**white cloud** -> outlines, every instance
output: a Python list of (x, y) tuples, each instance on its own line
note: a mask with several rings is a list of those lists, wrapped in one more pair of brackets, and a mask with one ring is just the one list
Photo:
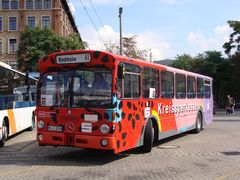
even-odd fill
[[(97, 33), (92, 27), (88, 26), (83, 28), (79, 28), (79, 31), (81, 34), (82, 39), (88, 43), (89, 47), (89, 49), (104, 50), (105, 50), (104, 42), (107, 43), (111, 42), (112, 43), (118, 44), (119, 42), (119, 33), (114, 31), (112, 27), (107, 25), (104, 25), (106, 26), (100, 28)], [(152, 54), (152, 59), (154, 60), (158, 60), (163, 59), (170, 56), (170, 44), (167, 42), (161, 39), (157, 33), (153, 32), (146, 32), (138, 35), (136, 41), (137, 41), (137, 45), (139, 49), (150, 49)], [(122, 35), (125, 37), (128, 37), (136, 35), (131, 33), (127, 33)]]
[(190, 32), (188, 35), (187, 39), (191, 46), (192, 46), (198, 49), (198, 52), (209, 50), (215, 50), (222, 51), (223, 49), (222, 47), (225, 42), (228, 41), (229, 36), (231, 32), (231, 29), (226, 25), (222, 26), (218, 26), (214, 29), (212, 34), (208, 35), (206, 35), (201, 31), (203, 30), (199, 29), (194, 32)]
[(161, 39), (157, 33), (153, 32), (146, 32), (139, 34), (137, 37), (137, 44), (140, 50), (141, 49), (150, 49), (152, 54), (152, 59), (155, 60), (159, 60), (163, 59), (167, 57), (169, 57), (170, 51), (170, 44), (167, 42)]

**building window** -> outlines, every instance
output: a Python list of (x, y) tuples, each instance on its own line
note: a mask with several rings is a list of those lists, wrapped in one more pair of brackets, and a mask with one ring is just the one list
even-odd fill
[(0, 17), (0, 31), (4, 30), (3, 29), (2, 24), (2, 17)]
[(19, 7), (19, 5), (18, 0), (12, 0), (11, 3), (11, 9), (18, 9)]
[(43, 4), (44, 2), (44, 9), (51, 9), (51, 0), (44, 0)]
[(16, 31), (17, 29), (17, 17), (9, 17), (9, 30), (12, 31)]
[(26, 0), (26, 9), (33, 9), (33, 0)]
[(3, 0), (2, 3), (2, 9), (9, 9), (9, 0)]
[(45, 28), (50, 27), (50, 16), (42, 16), (42, 28)]
[(15, 54), (17, 51), (17, 39), (9, 39), (9, 53), (11, 54)]
[(42, 0), (36, 0), (35, 3), (35, 9), (42, 9)]
[(2, 54), (3, 53), (2, 48), (2, 39), (0, 39), (0, 54)]
[(28, 18), (27, 25), (32, 28), (35, 28), (35, 17), (31, 17), (33, 16), (29, 17)]

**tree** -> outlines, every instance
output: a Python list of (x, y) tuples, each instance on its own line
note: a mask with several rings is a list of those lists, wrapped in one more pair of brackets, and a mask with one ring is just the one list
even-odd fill
[(228, 55), (230, 55), (231, 51), (236, 51), (232, 54), (238, 55), (236, 54), (240, 54), (240, 21), (228, 21), (229, 26), (233, 29), (233, 33), (231, 33), (229, 37), (229, 41), (225, 43), (224, 42), (223, 48), (225, 49), (225, 53)]
[[(130, 37), (123, 37), (122, 42), (123, 40), (123, 55), (128, 57), (131, 58), (146, 60), (149, 52), (149, 50), (144, 49), (142, 50), (137, 47), (137, 43), (136, 40), (137, 36), (134, 36)], [(105, 44), (106, 47), (106, 51), (108, 51), (112, 53), (118, 54), (120, 50), (120, 46), (115, 44), (117, 43), (109, 42)]]
[(177, 55), (176, 59), (171, 63), (171, 66), (176, 68), (183, 69), (188, 71), (192, 71), (192, 63), (193, 59), (190, 55), (186, 54), (182, 54), (184, 55)]
[(36, 71), (37, 69), (37, 63), (39, 59), (51, 53), (56, 52), (60, 50), (61, 50), (84, 49), (85, 45), (81, 40), (79, 36), (75, 34), (73, 34), (66, 38), (59, 35), (55, 33), (50, 29), (46, 28), (45, 29), (35, 28), (28, 28), (28, 27), (21, 33), (20, 38), (20, 40), (19, 49), (17, 53), (18, 59), (18, 68), (23, 71)]

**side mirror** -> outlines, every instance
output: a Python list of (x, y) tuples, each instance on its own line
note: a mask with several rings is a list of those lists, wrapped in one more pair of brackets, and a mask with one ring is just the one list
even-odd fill
[(123, 63), (119, 63), (118, 68), (118, 72), (117, 73), (118, 79), (123, 79), (124, 77), (125, 65)]

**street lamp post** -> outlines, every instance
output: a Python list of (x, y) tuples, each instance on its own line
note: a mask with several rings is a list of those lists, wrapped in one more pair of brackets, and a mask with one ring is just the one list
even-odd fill
[(123, 8), (121, 7), (119, 7), (119, 21), (120, 35), (120, 55), (122, 55), (122, 23), (121, 20), (122, 22), (121, 17), (123, 10)]

